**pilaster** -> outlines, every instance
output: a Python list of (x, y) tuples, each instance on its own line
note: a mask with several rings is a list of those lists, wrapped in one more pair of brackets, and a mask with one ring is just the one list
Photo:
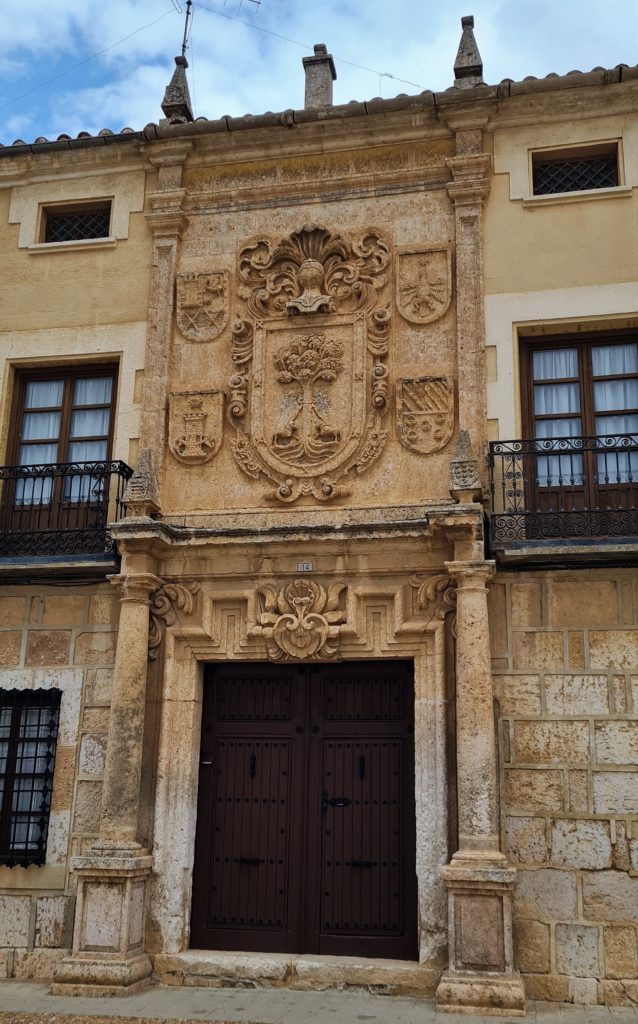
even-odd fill
[(111, 577), (111, 582), (119, 588), (121, 605), (100, 820), (100, 835), (87, 854), (75, 858), (72, 867), (77, 879), (77, 894), (72, 955), (63, 961), (56, 971), (52, 991), (56, 994), (76, 995), (91, 994), (116, 995), (137, 991), (149, 982), (153, 964), (144, 949), (144, 937), (148, 882), (153, 858), (137, 841), (137, 833), (147, 672), (150, 596), (162, 583), (152, 572), (137, 572)]
[(511, 902), (515, 873), (499, 849), (495, 731), (493, 713), (488, 610), (486, 585), (494, 572), (494, 563), (484, 561), (462, 560), (446, 563), (446, 569), (456, 584), (457, 619), (456, 680), (457, 776), (459, 848), (448, 865), (440, 871), (448, 893), (448, 923), (449, 965), (437, 988), (437, 1004), (440, 1009), (458, 1012), (521, 1015), (525, 1012), (524, 990), (520, 976), (514, 969), (513, 956)]

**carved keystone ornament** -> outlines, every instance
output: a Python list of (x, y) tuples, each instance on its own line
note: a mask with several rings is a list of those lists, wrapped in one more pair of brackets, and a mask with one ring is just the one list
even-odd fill
[(176, 296), (177, 300), (176, 319), (179, 330), (190, 341), (205, 342), (214, 340), (221, 334), (228, 320), (229, 306), (228, 271), (215, 271), (208, 273), (181, 273), (176, 276)]
[(253, 635), (264, 637), (269, 657), (273, 660), (282, 660), (315, 658), (326, 659), (337, 655), (341, 624), (345, 619), (345, 611), (339, 607), (341, 593), (346, 589), (345, 583), (333, 583), (327, 590), (312, 579), (297, 578), (278, 589), (268, 585), (258, 588), (258, 598), (263, 609), (258, 616), (258, 624), (251, 631)]
[(454, 428), (454, 402), (453, 379), (449, 376), (402, 379), (397, 382), (396, 420), (399, 440), (407, 448), (421, 454), (430, 454), (443, 448), (451, 439)]
[(174, 392), (169, 395), (169, 448), (174, 457), (183, 464), (190, 465), (204, 464), (212, 459), (219, 449), (222, 438), (224, 393), (220, 391), (208, 391), (206, 392)]
[(389, 328), (388, 270), (391, 258), (388, 243), (373, 229), (350, 243), (319, 225), (306, 225), (278, 243), (260, 237), (244, 247), (239, 258), (240, 295), (246, 312), (232, 324), (232, 359), (237, 370), (230, 380), (229, 423), (236, 429), (231, 445), (238, 466), (254, 479), (265, 477), (273, 486), (266, 496), (288, 504), (307, 494), (325, 502), (350, 491), (336, 482), (347, 474), (364, 472), (379, 455), (388, 438), (383, 422), (387, 412)]
[(430, 323), (443, 316), (450, 304), (452, 292), (452, 264), (450, 246), (418, 251), (403, 251), (398, 254), (397, 292), (396, 299), (399, 310), (403, 317), (410, 322), (418, 324)]

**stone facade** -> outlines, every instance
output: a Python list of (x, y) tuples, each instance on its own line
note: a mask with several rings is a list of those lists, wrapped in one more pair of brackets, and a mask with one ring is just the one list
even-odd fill
[[(334, 64), (323, 43), (306, 59), (306, 109), (214, 122), (193, 118), (182, 57), (165, 98), (162, 124), (69, 151), (0, 149), (0, 215), (16, 286), (0, 324), (4, 369), (0, 437), (8, 461), (19, 374), (61, 361), (83, 366), (118, 364), (118, 388), (112, 455), (136, 467), (123, 496), (127, 515), (109, 526), (118, 551), (109, 570), (71, 558), (10, 564), (0, 556), (0, 688), (56, 688), (63, 696), (45, 865), (0, 869), (0, 971), (11, 977), (52, 977), (56, 993), (136, 992), (155, 976), (170, 984), (367, 985), (374, 991), (435, 994), (441, 1009), (521, 1015), (526, 996), (583, 1003), (635, 1003), (638, 968), (638, 632), (634, 536), (613, 548), (592, 542), (490, 552), (483, 521), (496, 495), (488, 489), (487, 441), (522, 434), (523, 410), (518, 337), (581, 332), (582, 323), (626, 330), (638, 328), (632, 219), (638, 139), (635, 68), (487, 87), (469, 18), (464, 18), (453, 87), (444, 93), (332, 106)], [(229, 954), (189, 948), (205, 666), (375, 660), (413, 663), (418, 962)], [(621, 179), (606, 195), (533, 196), (529, 176), (533, 150), (606, 144), (613, 133)], [(47, 204), (90, 200), (114, 194), (110, 237), (48, 248), (37, 232)], [(576, 231), (598, 259), (570, 259)], [(28, 304), (29, 289), (40, 286), (45, 319)]]

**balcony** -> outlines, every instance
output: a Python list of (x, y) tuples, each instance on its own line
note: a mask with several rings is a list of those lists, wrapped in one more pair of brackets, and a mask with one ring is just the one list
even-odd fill
[(492, 554), (501, 563), (567, 564), (624, 562), (638, 556), (638, 434), (581, 437), (541, 438), (491, 442), (489, 452), (491, 510), (489, 528), (489, 541)]
[(105, 461), (46, 465), (0, 467), (0, 574), (15, 576), (18, 568), (26, 574), (39, 574), (53, 568), (82, 575), (91, 570), (103, 573), (117, 564), (117, 552), (107, 526), (125, 516), (123, 496), (126, 483), (133, 473), (132, 469), (121, 461)]

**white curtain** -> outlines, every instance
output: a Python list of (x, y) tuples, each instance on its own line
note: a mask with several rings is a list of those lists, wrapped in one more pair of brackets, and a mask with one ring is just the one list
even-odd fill
[[(31, 381), (26, 384), (25, 412), (23, 417), (19, 464), (23, 466), (48, 465), (56, 463), (58, 459), (58, 444), (64, 385), (62, 381), (48, 380), (46, 381)], [(53, 481), (50, 477), (21, 480), (16, 482), (15, 501), (16, 505), (35, 505), (48, 504), (51, 499)]]

